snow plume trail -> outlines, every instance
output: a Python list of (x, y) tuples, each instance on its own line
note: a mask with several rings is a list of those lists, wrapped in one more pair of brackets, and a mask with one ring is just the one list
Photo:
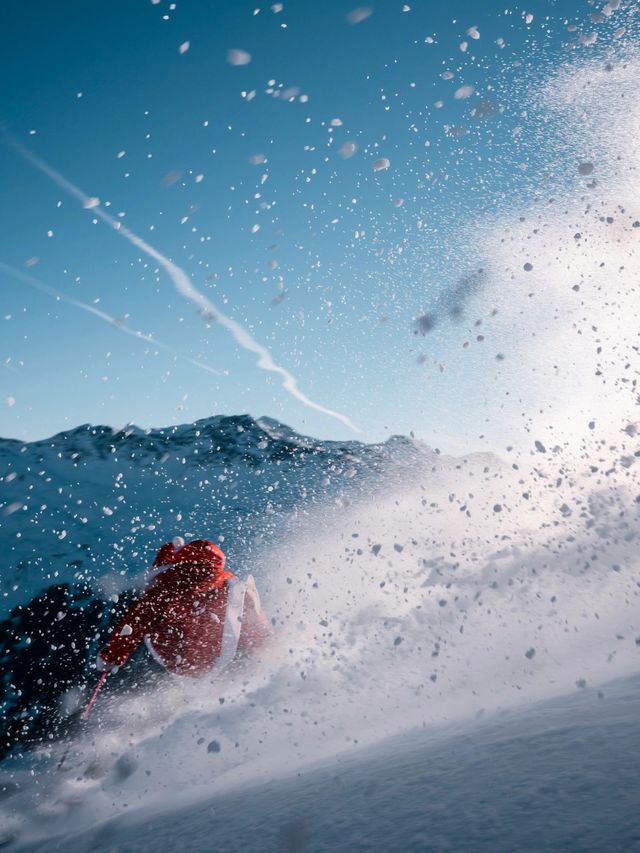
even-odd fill
[(170, 346), (160, 341), (151, 335), (146, 334), (127, 325), (116, 318), (93, 306), (68, 296), (60, 292), (29, 275), (0, 261), (0, 271), (55, 299), (76, 307), (102, 320), (123, 333), (152, 344), (197, 367), (209, 373), (220, 376), (228, 375), (223, 371), (215, 369), (206, 364), (182, 354)]
[(528, 478), (529, 500), (522, 496), (521, 474), (488, 453), (455, 460), (426, 453), (403, 467), (386, 467), (374, 489), (358, 505), (317, 508), (309, 518), (293, 522), (283, 540), (253, 562), (266, 613), (275, 620), (275, 639), (264, 658), (215, 681), (167, 680), (154, 691), (102, 695), (86, 735), (73, 743), (63, 773), (55, 771), (63, 745), (44, 748), (33, 784), (31, 764), (12, 779), (21, 789), (0, 806), (0, 816), (12, 809), (23, 842), (94, 828), (116, 816), (143, 810), (152, 814), (301, 772), (329, 759), (339, 768), (341, 754), (372, 746), (386, 737), (424, 727), (437, 736), (437, 726), (583, 689), (592, 695), (608, 681), (637, 672), (640, 505), (635, 502), (637, 483), (615, 476), (601, 486), (580, 482), (571, 490), (583, 512), (567, 515), (561, 504), (571, 498), (550, 480)]
[(268, 349), (257, 341), (244, 327), (218, 309), (213, 302), (195, 287), (184, 270), (148, 243), (108, 214), (101, 208), (98, 200), (87, 195), (55, 169), (25, 147), (3, 128), (2, 133), (7, 144), (29, 163), (48, 177), (57, 185), (79, 201), (83, 206), (113, 228), (130, 243), (153, 259), (165, 270), (179, 293), (197, 306), (201, 314), (208, 320), (215, 320), (227, 330), (241, 347), (257, 356), (257, 366), (261, 369), (278, 374), (282, 379), (283, 388), (306, 407), (336, 419), (356, 433), (361, 432), (347, 416), (326, 407), (312, 400), (301, 391), (294, 376), (288, 371), (276, 363)]

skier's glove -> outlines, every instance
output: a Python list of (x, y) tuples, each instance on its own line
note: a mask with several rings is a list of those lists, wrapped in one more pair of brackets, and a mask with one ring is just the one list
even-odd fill
[(101, 654), (99, 653), (96, 659), (96, 669), (100, 672), (106, 672), (110, 674), (115, 674), (119, 670), (119, 666), (115, 664), (105, 661)]

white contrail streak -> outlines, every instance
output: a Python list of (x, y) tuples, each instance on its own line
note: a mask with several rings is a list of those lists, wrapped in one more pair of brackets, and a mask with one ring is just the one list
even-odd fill
[(135, 338), (152, 344), (201, 369), (219, 376), (226, 375), (224, 371), (218, 370), (182, 354), (170, 346), (149, 335), (128, 326), (123, 322), (101, 310), (91, 305), (75, 299), (60, 292), (29, 275), (0, 261), (0, 271), (55, 299), (71, 305), (95, 316), (118, 330)]
[(298, 387), (294, 376), (276, 363), (268, 349), (258, 342), (253, 337), (245, 328), (222, 312), (203, 294), (195, 288), (186, 272), (176, 264), (104, 211), (97, 200), (90, 197), (44, 161), (26, 148), (4, 129), (3, 134), (7, 143), (28, 162), (76, 199), (88, 210), (108, 224), (132, 244), (152, 258), (166, 271), (179, 293), (195, 304), (206, 318), (215, 320), (228, 330), (239, 345), (258, 356), (257, 363), (259, 368), (276, 373), (282, 377), (282, 385), (290, 394), (307, 407), (337, 419), (355, 432), (360, 432), (345, 415), (327, 408), (307, 397)]

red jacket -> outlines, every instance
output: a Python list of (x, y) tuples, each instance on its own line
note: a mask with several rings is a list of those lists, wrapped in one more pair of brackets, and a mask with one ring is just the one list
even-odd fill
[(197, 677), (219, 671), (231, 661), (238, 650), (252, 650), (262, 645), (270, 634), (270, 625), (260, 606), (260, 602), (252, 577), (243, 583), (224, 568), (225, 556), (217, 546), (206, 540), (196, 540), (176, 550), (170, 542), (158, 551), (148, 588), (128, 609), (114, 631), (111, 639), (100, 655), (99, 665), (114, 667), (123, 665), (144, 639), (153, 656), (169, 671), (176, 674)]

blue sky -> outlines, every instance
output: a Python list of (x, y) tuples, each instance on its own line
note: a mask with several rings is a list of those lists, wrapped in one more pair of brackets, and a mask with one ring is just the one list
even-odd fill
[[(477, 447), (487, 401), (475, 378), (485, 364), (470, 360), (464, 376), (451, 377), (438, 369), (474, 318), (449, 311), (461, 279), (481, 283), (486, 259), (474, 244), (469, 223), (490, 221), (507, 199), (527, 199), (554, 158), (553, 147), (540, 144), (544, 118), (521, 99), (530, 84), (567, 58), (568, 22), (587, 27), (592, 8), (585, 2), (488, 3), (372, 2), (367, 19), (349, 24), (353, 1), (271, 3), (123, 0), (102, 4), (73, 1), (60, 7), (40, 1), (4, 9), (5, 51), (0, 96), (5, 145), (0, 145), (0, 204), (2, 309), (0, 435), (32, 440), (84, 422), (161, 426), (224, 413), (270, 414), (301, 431), (327, 438), (380, 440), (392, 433), (413, 433), (445, 448)], [(155, 262), (65, 192), (16, 150), (13, 139), (47, 163), (189, 276), (195, 287), (271, 352), (272, 360), (294, 376), (302, 393), (319, 405), (344, 415), (360, 429), (358, 435), (333, 416), (307, 407), (283, 388), (278, 374), (265, 372), (218, 322), (208, 322)], [(81, 302), (166, 345), (137, 339), (77, 306)], [(426, 314), (440, 318), (432, 335), (415, 335), (415, 319)], [(227, 59), (232, 48), (250, 53), (249, 63), (235, 66)], [(36, 288), (38, 281), (76, 304)], [(390, 161), (389, 169), (373, 169), (382, 157)], [(522, 173), (522, 159), (539, 167)], [(33, 287), (11, 269), (37, 280)]]

